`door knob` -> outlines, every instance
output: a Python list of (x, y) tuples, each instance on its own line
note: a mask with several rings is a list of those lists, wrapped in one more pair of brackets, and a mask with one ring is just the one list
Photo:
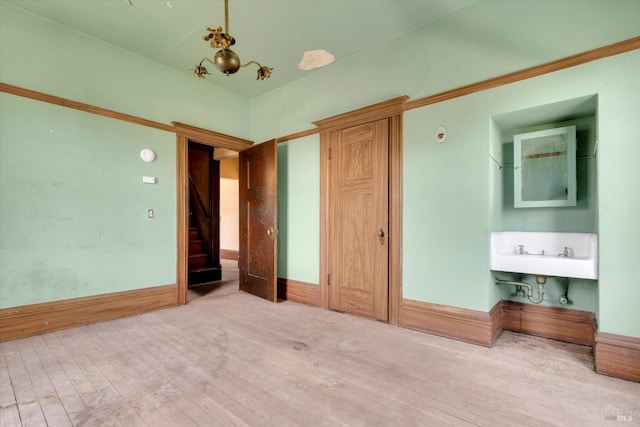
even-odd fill
[(269, 235), (272, 239), (273, 237), (273, 227), (271, 227), (268, 229), (267, 230), (268, 237)]
[(385, 237), (385, 233), (383, 229), (381, 228), (378, 233), (379, 240), (381, 245), (384, 245)]

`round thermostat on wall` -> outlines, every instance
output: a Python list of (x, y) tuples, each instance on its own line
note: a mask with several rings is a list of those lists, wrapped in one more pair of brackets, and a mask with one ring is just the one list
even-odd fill
[(155, 158), (155, 153), (150, 149), (146, 149), (146, 148), (141, 150), (140, 155), (141, 159), (146, 162), (150, 162), (154, 160)]

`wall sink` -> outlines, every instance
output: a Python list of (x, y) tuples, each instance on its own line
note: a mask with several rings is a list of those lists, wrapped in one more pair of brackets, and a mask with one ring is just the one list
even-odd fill
[(527, 274), (539, 276), (553, 276), (575, 278), (598, 279), (597, 258), (597, 233), (533, 232), (492, 232), (491, 236), (490, 249), (490, 270)]

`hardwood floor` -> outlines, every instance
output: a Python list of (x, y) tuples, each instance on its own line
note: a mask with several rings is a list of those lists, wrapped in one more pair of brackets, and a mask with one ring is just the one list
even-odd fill
[(239, 278), (238, 261), (233, 260), (221, 259), (222, 272), (222, 276), (220, 281), (199, 284), (188, 288), (187, 293), (187, 301), (191, 302), (199, 298), (204, 297), (216, 296), (217, 297), (239, 292)]
[[(354, 426), (477, 425), (502, 426), (583, 426), (638, 425), (640, 414), (640, 384), (594, 374), (590, 348), (505, 331), (491, 349), (392, 326), (387, 324), (289, 302), (275, 304), (248, 294), (238, 293), (220, 298), (200, 298), (187, 305), (38, 336), (0, 343), (0, 426), (221, 426), (230, 425), (315, 426), (344, 425)], [(632, 422), (617, 424), (605, 418), (626, 411), (634, 417)]]

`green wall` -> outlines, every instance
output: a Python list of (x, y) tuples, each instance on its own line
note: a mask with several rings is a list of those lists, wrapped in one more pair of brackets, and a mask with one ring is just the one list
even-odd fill
[(318, 193), (319, 189), (319, 137), (315, 135), (293, 141), (278, 144), (278, 276), (294, 280), (315, 284), (319, 284), (319, 222), (320, 210)]
[[(489, 278), (488, 240), (489, 202), (488, 171), (486, 164), (488, 148), (487, 121), (480, 115), (472, 112), (482, 110), (477, 96), (406, 112), (404, 117), (403, 222), (403, 297), (411, 299), (486, 311), (490, 309), (487, 283)], [(449, 130), (447, 139), (442, 145), (435, 142), (436, 129), (442, 124)]]
[[(609, 267), (607, 262), (617, 258), (617, 254), (602, 243), (616, 241), (624, 254), (633, 252), (637, 244), (633, 238), (638, 223), (625, 214), (638, 207), (638, 192), (626, 191), (625, 209), (620, 209), (615, 222), (609, 219), (611, 208), (602, 203), (602, 197), (611, 192), (607, 181), (621, 169), (627, 172), (625, 183), (620, 180), (616, 184), (631, 190), (634, 182), (632, 159), (621, 153), (628, 165), (615, 165), (602, 152), (625, 150), (632, 156), (630, 147), (622, 147), (617, 136), (605, 135), (603, 129), (609, 129), (624, 134), (626, 139), (638, 140), (638, 130), (634, 131), (632, 123), (615, 120), (620, 129), (611, 127), (612, 112), (619, 108), (640, 113), (637, 102), (630, 96), (637, 84), (631, 75), (640, 71), (640, 52), (636, 51), (412, 111), (405, 113), (405, 153), (404, 296), (427, 301), (487, 310), (500, 299), (514, 299), (512, 289), (494, 286), (491, 276), (487, 277), (489, 232), (498, 230), (598, 232), (600, 240), (600, 280), (573, 280), (569, 295), (574, 304), (569, 307), (597, 312), (601, 330), (633, 336), (640, 335), (638, 317), (631, 304), (619, 311), (626, 304), (619, 301), (613, 305), (613, 296), (620, 292), (627, 296), (640, 297), (640, 293), (632, 280), (632, 261), (616, 262), (617, 270)], [(597, 134), (582, 141), (578, 148), (582, 164), (579, 169), (579, 202), (575, 208), (512, 209), (513, 154), (495, 120), (513, 112), (528, 111), (533, 107), (553, 112), (532, 125), (554, 122), (564, 118), (556, 107), (564, 101), (589, 98), (597, 94)], [(559, 279), (549, 279), (544, 304), (561, 306), (557, 301), (561, 291)], [(449, 137), (443, 145), (436, 144), (432, 135), (440, 123), (449, 129)], [(597, 155), (592, 158), (594, 139), (599, 139)], [(627, 88), (627, 93), (613, 91), (614, 87)], [(626, 237), (621, 229), (629, 229)]]
[(640, 337), (640, 282), (638, 268), (638, 260), (640, 256), (640, 192), (638, 188), (640, 181), (640, 170), (638, 163), (640, 156), (640, 129), (637, 124), (640, 113), (640, 50), (620, 58), (607, 70), (602, 70), (602, 79), (599, 83), (601, 90), (599, 100), (599, 128), (600, 142), (597, 156), (599, 207), (598, 215), (599, 231), (599, 314), (598, 321), (600, 330), (630, 336)]
[(23, 12), (0, 2), (0, 81), (9, 84), (65, 98), (167, 124), (177, 121), (245, 138), (249, 138), (249, 100), (205, 80), (194, 78), (189, 71), (179, 72), (127, 51), (57, 24)]
[[(170, 133), (6, 94), (0, 94), (0, 308), (176, 283), (176, 135)], [(249, 136), (249, 101), (222, 88), (160, 65), (121, 49), (0, 3), (0, 81), (6, 83), (169, 124), (178, 121), (242, 137)], [(152, 163), (144, 163), (139, 156), (141, 148), (152, 148), (158, 156)], [(141, 184), (142, 175), (157, 177), (157, 184)], [(155, 209), (155, 218), (146, 219), (147, 209)]]
[[(640, 114), (633, 88), (638, 86), (625, 72), (640, 74), (637, 51), (404, 113), (403, 229), (403, 297), (488, 312), (500, 299), (511, 298), (510, 291), (495, 285), (489, 266), (489, 232), (514, 228), (580, 231), (597, 230), (600, 238), (600, 280), (575, 282), (570, 290), (571, 307), (596, 312), (602, 331), (640, 337), (640, 320), (632, 302), (640, 300), (629, 256), (638, 252), (636, 231), (626, 235), (623, 230), (639, 227), (631, 218), (637, 210), (638, 198), (631, 185), (638, 180), (625, 151), (637, 152), (638, 130), (634, 130), (630, 116)], [(581, 2), (581, 8), (575, 8), (575, 2), (555, 1), (553, 11), (537, 2), (486, 2), (476, 3), (442, 19), (437, 25), (418, 30), (370, 51), (336, 63), (250, 101), (253, 139), (264, 140), (311, 128), (313, 121), (405, 94), (414, 99), (486, 79), (636, 36), (640, 2)], [(504, 182), (510, 177), (490, 156), (503, 163), (503, 130), (493, 119), (510, 113), (591, 96), (597, 96), (597, 131), (600, 141), (599, 155), (586, 166), (586, 178), (590, 180), (580, 207), (567, 210), (531, 210), (514, 212), (506, 203)], [(551, 279), (544, 304), (555, 305), (560, 291), (559, 283)], [(439, 125), (445, 125), (450, 133), (444, 145), (435, 144), (434, 132)], [(289, 253), (288, 265), (307, 265), (311, 261), (302, 253)], [(315, 184), (297, 190), (319, 197)], [(611, 118), (624, 107), (626, 120)], [(514, 28), (536, 29), (536, 36)], [(613, 191), (610, 185), (615, 185), (616, 198), (602, 196)], [(630, 166), (621, 170), (613, 164), (617, 161)], [(605, 140), (604, 129), (616, 137)], [(550, 117), (549, 123), (567, 117)], [(624, 144), (617, 141), (624, 134)]]
[[(138, 288), (175, 283), (176, 232), (175, 219), (176, 188), (175, 183), (175, 135), (6, 94), (0, 95), (0, 308)], [(151, 148), (156, 154), (156, 160), (147, 164), (139, 158), (141, 148)], [(157, 184), (142, 184), (142, 175), (156, 176)], [(154, 219), (147, 219), (147, 209), (154, 209)]]
[[(312, 128), (313, 121), (405, 94), (415, 99), (636, 36), (640, 1), (554, 1), (553, 11), (542, 2), (504, 2), (490, 0), (475, 3), (424, 27), (368, 52), (345, 59), (250, 101), (130, 53), (0, 4), (0, 81), (167, 123), (176, 120), (259, 141)], [(600, 277), (596, 285), (577, 290), (579, 306), (597, 311), (600, 330), (640, 337), (640, 293), (634, 263), (640, 241), (638, 215), (640, 199), (634, 183), (640, 182), (636, 166), (640, 140), (635, 122), (640, 113), (637, 94), (640, 54), (637, 51), (405, 113), (403, 297), (486, 311), (505, 295), (495, 284), (488, 266), (489, 232), (512, 226), (514, 218), (504, 209), (504, 171), (490, 157), (503, 161), (502, 131), (493, 118), (539, 106), (597, 95), (598, 155), (596, 161), (597, 213), (590, 210), (586, 215), (596, 220), (600, 240)], [(94, 122), (83, 113), (75, 119), (44, 110), (37, 124), (29, 118), (23, 103), (3, 94), (1, 107), (21, 112), (3, 131), (0, 147), (4, 163), (27, 156), (30, 145), (55, 151), (50, 154), (60, 165), (2, 166), (2, 258), (14, 271), (11, 281), (21, 274), (34, 270), (31, 287), (45, 285), (21, 299), (8, 301), (3, 293), (2, 306), (167, 283), (175, 267), (159, 266), (154, 274), (143, 274), (150, 263), (175, 263), (175, 249), (167, 236), (175, 232), (175, 201), (165, 199), (174, 192), (175, 171), (162, 159), (172, 155), (171, 134), (138, 129), (129, 133), (128, 125)], [(318, 136), (288, 142), (280, 148), (280, 276), (313, 283), (318, 278)], [(30, 213), (35, 229), (48, 234), (47, 240), (34, 245), (32, 259), (19, 247), (37, 241), (11, 203)], [(130, 265), (130, 270), (118, 268), (116, 283), (96, 282), (82, 286), (88, 271)], [(95, 208), (111, 214), (86, 226), (85, 197), (73, 198), (71, 194), (86, 196)], [(136, 157), (141, 146), (151, 146), (161, 153), (156, 164), (144, 165)], [(160, 181), (155, 187), (144, 186), (137, 181), (147, 166), (155, 168)], [(59, 128), (48, 123), (78, 124), (68, 139), (55, 137)], [(450, 134), (444, 145), (434, 143), (435, 128), (445, 124)], [(25, 192), (40, 192), (47, 206), (30, 207)], [(103, 182), (82, 181), (84, 171), (104, 171)], [(65, 162), (53, 147), (75, 155), (81, 166)], [(151, 237), (147, 232), (160, 223), (173, 224)], [(159, 209), (156, 220), (143, 218), (147, 207)], [(84, 268), (89, 252), (103, 255)], [(525, 226), (532, 226), (533, 215), (516, 220)], [(19, 195), (16, 190), (5, 190), (8, 182), (25, 190)], [(24, 135), (12, 122), (32, 127)], [(8, 289), (3, 266), (0, 292)], [(54, 194), (67, 199), (67, 203), (52, 202)], [(99, 190), (102, 196), (89, 196), (89, 187)], [(61, 291), (60, 283), (75, 283)], [(95, 152), (107, 151), (96, 161)], [(119, 226), (131, 232), (120, 235)]]
[(306, 76), (251, 100), (251, 138), (256, 141), (264, 141), (308, 129), (314, 121), (403, 95), (408, 95), (415, 99), (537, 65), (616, 42), (638, 36), (637, 22), (640, 18), (640, 2), (621, 0), (580, 1), (577, 8), (575, 0), (554, 0), (552, 8), (547, 0), (518, 1), (482, 0), (465, 7), (435, 22), (363, 53), (339, 60), (327, 67), (312, 71)]

